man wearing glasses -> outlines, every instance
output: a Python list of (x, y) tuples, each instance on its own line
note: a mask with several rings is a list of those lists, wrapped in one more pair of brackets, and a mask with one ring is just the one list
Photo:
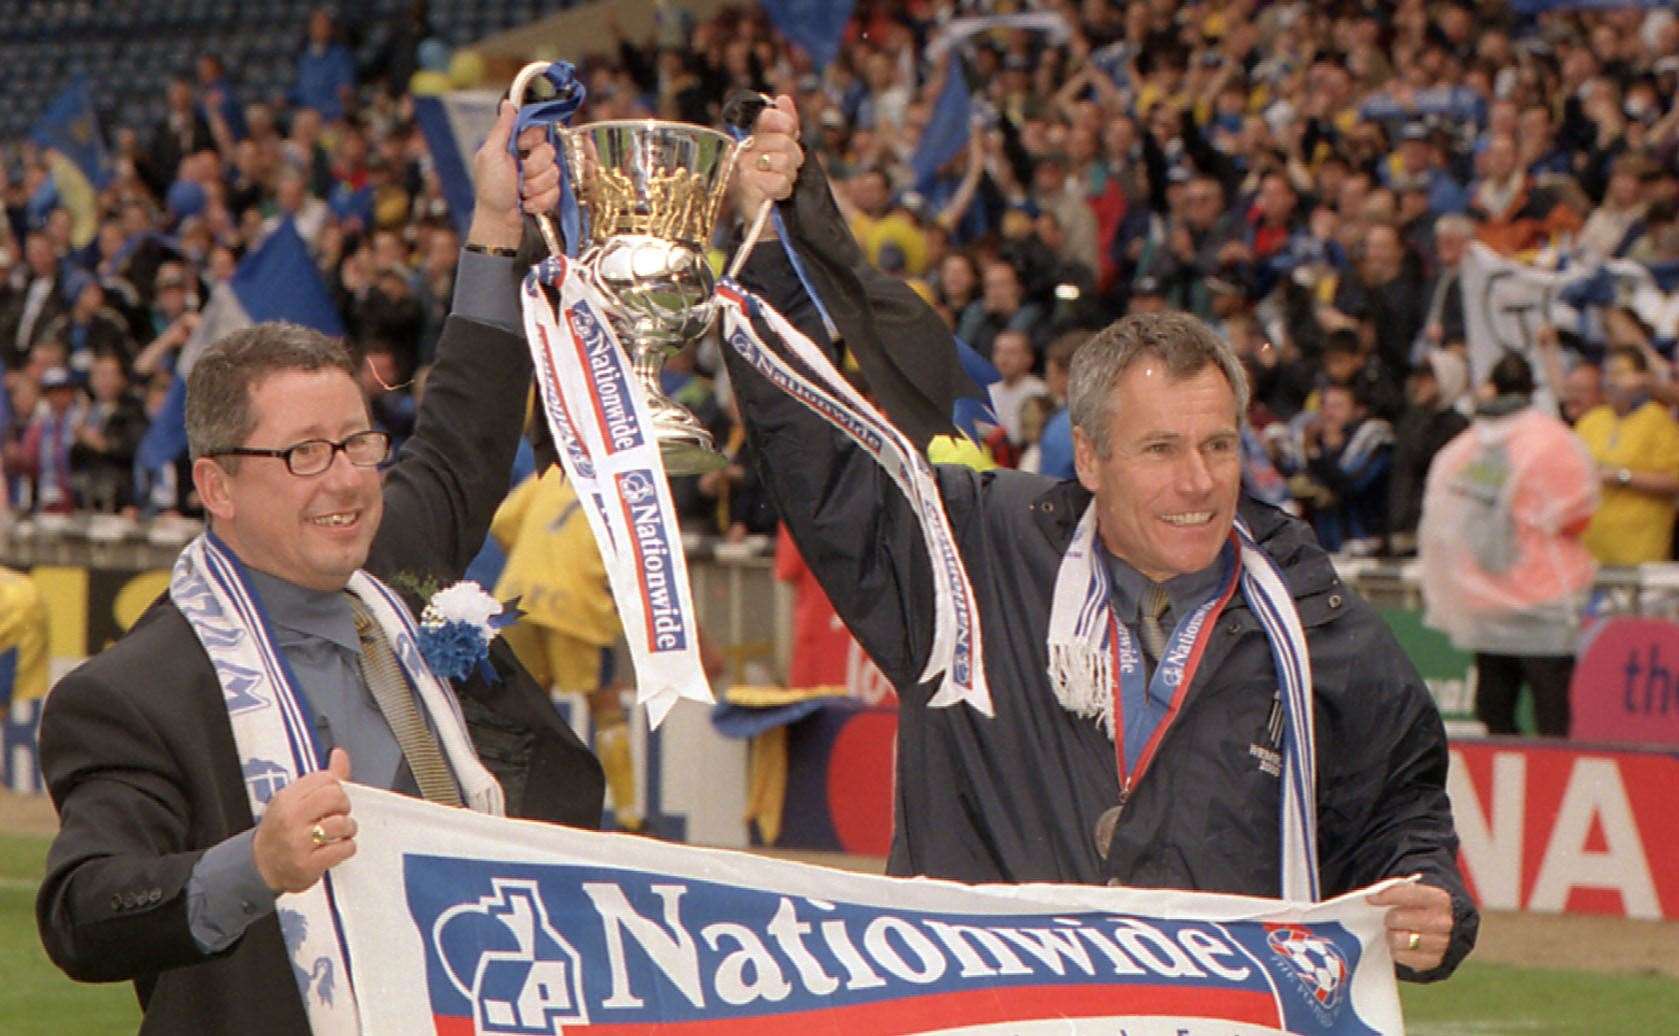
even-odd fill
[[(41, 759), (61, 823), (38, 900), (38, 921), (48, 953), (71, 977), (88, 981), (133, 981), (146, 1015), (142, 1032), (308, 1032), (315, 999), (347, 996), (343, 975), (310, 976), (288, 950), (305, 938), (281, 893), (306, 893), (355, 850), (355, 825), (341, 781), (350, 779), (454, 804), (494, 800), (493, 785), (468, 748), (447, 756), (436, 746), (441, 714), (405, 706), (394, 668), (381, 677), (372, 659), (389, 641), (369, 620), (368, 597), (345, 592), (360, 569), (384, 579), (458, 579), (484, 538), (495, 506), (505, 494), (530, 379), (529, 353), (518, 329), (518, 274), (510, 257), (522, 237), (522, 212), (550, 209), (559, 196), (551, 146), (537, 146), (525, 157), (523, 185), (506, 148), (513, 121), (508, 107), (475, 161), (476, 207), (455, 298), (412, 439), (386, 472), (389, 436), (375, 429), (343, 346), (297, 325), (263, 324), (228, 335), (204, 351), (188, 382), (187, 426), (195, 484), (209, 516), (209, 535), (194, 549), (234, 558), (262, 618), (245, 628), (267, 636), (312, 715), (305, 727), (320, 751), (293, 781), (277, 781), (245, 747), (225, 666), (199, 617), (182, 611), (173, 587), (120, 642), (62, 681), (49, 698), (41, 726)], [(531, 796), (558, 785), (578, 823), (598, 822), (603, 783), (598, 765), (573, 738), (528, 772)], [(523, 672), (502, 664), (498, 696), (532, 684)], [(516, 807), (521, 789), (506, 787), (509, 806)]]

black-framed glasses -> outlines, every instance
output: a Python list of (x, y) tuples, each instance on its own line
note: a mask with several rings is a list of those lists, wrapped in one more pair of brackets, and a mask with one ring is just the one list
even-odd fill
[(308, 477), (323, 473), (330, 467), (337, 453), (342, 450), (352, 465), (363, 467), (376, 467), (388, 458), (390, 449), (390, 435), (381, 430), (367, 430), (355, 433), (338, 442), (322, 439), (309, 439), (285, 448), (273, 449), (234, 447), (211, 452), (209, 456), (226, 456), (272, 457), (284, 460), (289, 472), (295, 476)]

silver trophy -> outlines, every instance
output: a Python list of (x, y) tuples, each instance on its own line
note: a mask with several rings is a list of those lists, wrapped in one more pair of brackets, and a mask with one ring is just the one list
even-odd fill
[[(560, 131), (567, 172), (579, 204), (583, 227), (577, 260), (582, 274), (610, 301), (607, 318), (631, 359), (636, 379), (641, 386), (668, 475), (694, 474), (722, 468), (728, 461), (715, 447), (712, 436), (690, 411), (663, 394), (659, 375), (666, 360), (706, 331), (715, 314), (714, 277), (705, 255), (734, 167), (737, 146), (725, 133), (697, 125), (657, 120), (603, 121)], [(538, 61), (522, 70), (509, 91), (516, 104), (549, 64)], [(562, 246), (550, 220), (539, 218), (549, 249), (559, 255)]]

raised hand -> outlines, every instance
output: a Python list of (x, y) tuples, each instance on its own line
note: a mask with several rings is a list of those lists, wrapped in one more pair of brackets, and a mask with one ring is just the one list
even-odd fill
[(784, 94), (776, 98), (773, 106), (764, 107), (753, 124), (752, 135), (742, 144), (747, 144), (737, 158), (735, 175), (738, 211), (747, 219), (755, 214), (765, 199), (782, 200), (790, 196), (805, 156), (799, 144), (799, 119), (793, 100)]
[(559, 171), (554, 147), (546, 141), (542, 127), (529, 127), (519, 136), (519, 146), (524, 155), (521, 167), (506, 150), (518, 111), (511, 101), (502, 100), (496, 122), (473, 160), (475, 204), (468, 242), (498, 248), (518, 248), (523, 237), (523, 215), (551, 212), (560, 202)]

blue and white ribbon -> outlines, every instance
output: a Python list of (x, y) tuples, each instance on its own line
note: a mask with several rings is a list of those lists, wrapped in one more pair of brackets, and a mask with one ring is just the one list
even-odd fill
[[(272, 638), (264, 609), (239, 560), (210, 532), (191, 541), (175, 561), (169, 595), (189, 623), (208, 656), (222, 689), (254, 819), (259, 821), (273, 796), (288, 784), (327, 765), (315, 732), (310, 703)], [(308, 891), (280, 895), (275, 908), (312, 1032), (318, 1036), (359, 1033), (348, 949), (340, 925), (340, 901), (330, 872)], [(395, 594), (371, 576), (358, 570), (346, 587), (377, 619), (399, 663), (431, 721), (469, 807), (495, 816), (504, 813), (502, 789), (479, 761), (451, 689), (427, 669), (416, 646), (413, 621)]]
[(508, 140), (508, 151), (523, 168), (518, 139), (531, 125), (544, 128), (546, 142), (555, 147), (555, 159), (560, 171), (559, 183), (561, 194), (559, 205), (561, 230), (568, 256), (576, 257), (583, 239), (582, 217), (566, 152), (559, 135), (586, 100), (586, 86), (577, 78), (575, 66), (565, 61), (555, 61), (541, 74), (555, 89), (555, 97), (548, 101), (521, 105), (522, 98), (514, 98), (514, 103), (520, 104), (513, 131)]
[[(1280, 809), (1282, 898), (1313, 903), (1321, 898), (1317, 855), (1315, 730), (1311, 668), (1306, 639), (1293, 600), (1273, 561), (1259, 548), (1244, 523), (1235, 522), (1240, 564), (1239, 590), (1266, 634), (1273, 658), (1284, 715), (1283, 789)], [(1096, 551), (1097, 515), (1094, 501), (1082, 516), (1060, 566), (1054, 586), (1048, 636), (1049, 676), (1059, 702), (1070, 712), (1096, 720), (1110, 737), (1115, 736), (1115, 680), (1109, 581)]]
[(638, 703), (646, 707), (650, 725), (657, 727), (680, 697), (708, 704), (713, 701), (700, 656), (699, 635), (677, 514), (641, 387), (633, 375), (632, 364), (607, 319), (609, 303), (572, 260), (552, 256), (534, 267), (526, 278), (522, 297), (526, 328), (544, 411), (562, 464), (575, 489), (603, 559), (635, 667)]
[[(994, 714), (984, 666), (981, 627), (975, 596), (939, 493), (931, 465), (906, 437), (835, 369), (823, 352), (783, 316), (733, 282), (724, 281), (716, 293), (723, 314), (723, 340), (780, 390), (793, 397), (848, 437), (877, 462), (905, 495), (918, 517), (935, 585), (935, 622), (933, 644), (921, 682), (942, 677), (939, 688), (928, 702), (933, 708), (967, 703), (988, 717)], [(807, 376), (765, 342), (753, 325), (752, 316), (761, 317), (779, 343), (811, 376)]]

